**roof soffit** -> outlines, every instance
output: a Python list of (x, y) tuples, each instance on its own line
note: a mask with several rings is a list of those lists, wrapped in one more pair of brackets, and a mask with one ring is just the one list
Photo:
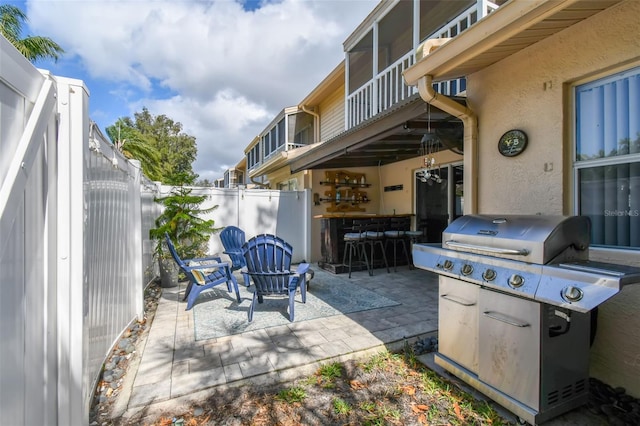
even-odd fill
[(528, 0), (526, 1), (510, 1), (447, 43), (423, 58), (403, 73), (406, 83), (414, 86), (419, 78), (430, 74), (435, 82), (469, 75), (499, 61), (618, 3), (624, 0)]

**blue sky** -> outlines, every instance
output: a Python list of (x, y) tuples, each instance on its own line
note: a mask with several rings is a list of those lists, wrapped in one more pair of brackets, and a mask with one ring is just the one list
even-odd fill
[(89, 107), (91, 117), (103, 131), (120, 117), (132, 115), (146, 106), (153, 115), (163, 114), (183, 124), (183, 131), (196, 137), (198, 157), (193, 167), (201, 178), (214, 179), (222, 177), (224, 170), (237, 164), (244, 155), (243, 150), (283, 108), (298, 104), (344, 57), (342, 44), (380, 0), (248, 0), (244, 1), (224, 0), (195, 1), (191, 0), (28, 0), (14, 3), (26, 11), (30, 23), (24, 34), (52, 37), (67, 53), (56, 63), (49, 61), (37, 63), (38, 67), (51, 71), (55, 75), (83, 80), (90, 93)]

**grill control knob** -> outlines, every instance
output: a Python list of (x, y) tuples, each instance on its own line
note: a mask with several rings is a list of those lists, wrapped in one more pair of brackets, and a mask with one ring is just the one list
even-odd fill
[(445, 270), (450, 271), (453, 267), (453, 262), (452, 262), (449, 260), (445, 260), (443, 267)]
[(473, 271), (473, 266), (469, 264), (464, 264), (461, 269), (462, 276), (463, 275), (467, 276), (470, 275)]
[(584, 295), (583, 290), (577, 287), (573, 286), (568, 286), (563, 290), (562, 294), (564, 299), (570, 302), (576, 302), (582, 299)]
[(482, 276), (485, 281), (493, 281), (496, 277), (497, 274), (496, 274), (495, 270), (489, 269), (487, 269), (483, 274)]
[(514, 274), (509, 278), (508, 283), (512, 288), (517, 288), (521, 287), (524, 283), (524, 278), (518, 274)]

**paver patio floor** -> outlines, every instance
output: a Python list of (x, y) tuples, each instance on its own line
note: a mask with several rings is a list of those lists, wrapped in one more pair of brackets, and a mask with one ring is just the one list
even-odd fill
[[(438, 277), (429, 272), (404, 266), (389, 274), (383, 269), (375, 270), (372, 277), (365, 271), (354, 272), (349, 282), (398, 302), (398, 305), (303, 321), (217, 338), (195, 341), (193, 310), (185, 312), (186, 302), (182, 301), (184, 286), (164, 289), (145, 343), (125, 407), (125, 417), (139, 410), (161, 409), (196, 399), (212, 387), (231, 384), (280, 382), (312, 372), (324, 362), (364, 356), (386, 348), (397, 349), (404, 345), (434, 334), (437, 330)], [(315, 266), (315, 279), (332, 279), (335, 275)], [(254, 322), (260, 321), (259, 306), (254, 317)], [(308, 291), (313, 294), (313, 279)], [(305, 308), (300, 304), (296, 312)]]

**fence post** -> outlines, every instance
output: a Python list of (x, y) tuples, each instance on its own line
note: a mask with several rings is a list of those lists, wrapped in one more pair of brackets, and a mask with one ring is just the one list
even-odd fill
[(140, 160), (130, 159), (128, 166), (133, 178), (130, 184), (129, 198), (130, 206), (130, 222), (131, 230), (128, 243), (132, 249), (132, 258), (130, 262), (132, 270), (132, 281), (134, 284), (130, 289), (130, 294), (134, 301), (136, 315), (139, 321), (144, 320), (144, 287), (146, 283), (144, 281), (143, 242), (148, 236), (142, 235), (141, 186), (141, 165)]
[(58, 138), (59, 151), (58, 164), (58, 192), (59, 200), (57, 216), (58, 246), (58, 288), (57, 301), (58, 323), (58, 424), (88, 424), (89, 417), (90, 391), (85, 385), (84, 368), (85, 361), (83, 356), (85, 343), (84, 339), (85, 317), (88, 307), (88, 284), (84, 279), (84, 226), (85, 218), (83, 190), (84, 180), (84, 159), (85, 151), (88, 147), (88, 92), (81, 81), (61, 78), (58, 81), (58, 110), (60, 114), (60, 124)]

